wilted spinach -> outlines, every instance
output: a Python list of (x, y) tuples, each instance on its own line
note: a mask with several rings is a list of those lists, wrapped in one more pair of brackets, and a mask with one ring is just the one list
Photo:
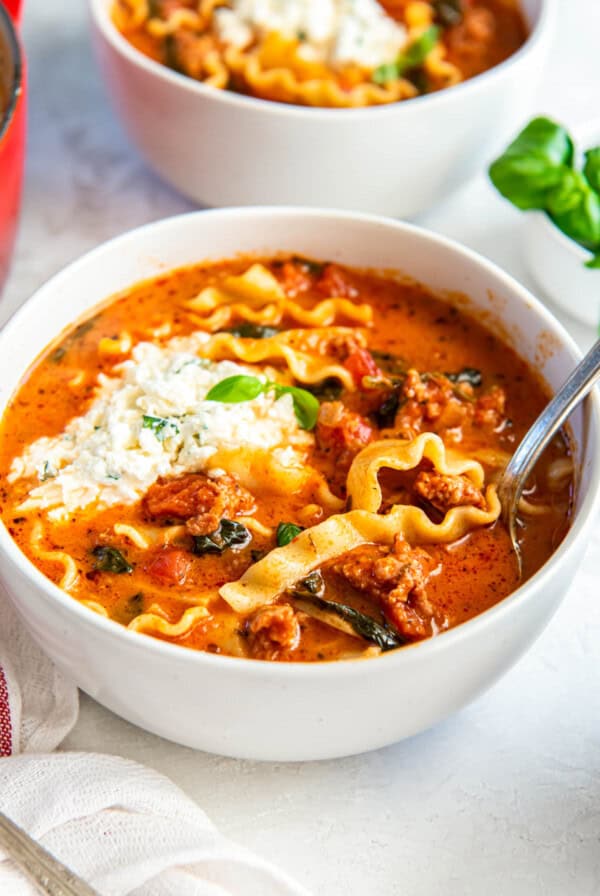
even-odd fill
[(207, 535), (199, 535), (193, 536), (193, 551), (195, 555), (220, 554), (229, 549), (241, 549), (249, 544), (252, 536), (248, 529), (239, 522), (230, 520), (224, 518), (220, 521), (218, 529), (214, 532)]

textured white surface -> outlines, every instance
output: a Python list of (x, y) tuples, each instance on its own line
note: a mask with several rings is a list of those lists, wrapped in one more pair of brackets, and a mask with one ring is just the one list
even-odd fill
[[(414, 896), (593, 896), (600, 889), (600, 537), (588, 552), (585, 581), (578, 577), (564, 606), (525, 658), (490, 692), (458, 716), (416, 739), (369, 755), (333, 762), (285, 765), (238, 762), (193, 752), (142, 733), (84, 697), (80, 721), (64, 747), (118, 753), (163, 771), (195, 798), (225, 834), (273, 859), (307, 885), (328, 896), (355, 896), (366, 894)], [(90, 56), (83, 3), (76, 0), (55, 4), (28, 0), (25, 27), (33, 90), (26, 200), (16, 262), (0, 310), (3, 320), (50, 275), (93, 245), (132, 226), (191, 207), (152, 176), (129, 146), (110, 112)], [(600, 6), (593, 0), (561, 0), (561, 25), (556, 49), (536, 108), (574, 126), (598, 114)], [(531, 286), (519, 254), (520, 216), (496, 198), (482, 177), (422, 221), (477, 248)], [(590, 344), (594, 334), (559, 314), (583, 347)]]

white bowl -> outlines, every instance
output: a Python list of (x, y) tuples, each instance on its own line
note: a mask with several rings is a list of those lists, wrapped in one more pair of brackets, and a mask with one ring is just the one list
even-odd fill
[[(572, 418), (580, 482), (572, 528), (557, 551), (538, 574), (507, 599), (476, 618), (436, 638), (370, 660), (307, 664), (282, 664), (224, 657), (188, 650), (131, 631), (90, 611), (44, 577), (16, 546), (5, 527), (0, 527), (0, 569), (2, 578), (26, 627), (60, 669), (94, 698), (133, 723), (182, 744), (230, 756), (275, 760), (307, 760), (341, 756), (376, 748), (415, 734), (454, 712), (487, 688), (520, 657), (551, 617), (575, 575), (593, 519), (600, 483), (599, 406), (596, 396)], [(4, 408), (24, 373), (45, 345), (73, 320), (100, 301), (130, 285), (171, 268), (206, 259), (221, 259), (242, 252), (295, 252), (361, 266), (401, 270), (435, 290), (472, 297), (471, 309), (502, 333), (554, 388), (560, 384), (580, 356), (576, 347), (550, 313), (521, 286), (488, 261), (446, 239), (411, 226), (379, 218), (327, 211), (271, 208), (200, 212), (147, 225), (101, 246), (53, 278), (26, 303), (0, 334), (0, 412)]]
[[(523, 226), (524, 232), (523, 247), (527, 264), (532, 275), (540, 286), (556, 304), (574, 318), (597, 329), (600, 325), (600, 269), (589, 269), (584, 264), (592, 257), (592, 253), (582, 247), (559, 230), (544, 212), (533, 212), (526, 215)], [(574, 132), (574, 137), (577, 145), (579, 165), (583, 163), (583, 151), (600, 144), (600, 121), (596, 121)]]
[(94, 44), (108, 90), (127, 132), (149, 164), (176, 189), (200, 203), (211, 205), (291, 204), (350, 209), (407, 217), (421, 212), (450, 193), (485, 162), (491, 152), (503, 144), (530, 111), (531, 100), (543, 70), (546, 52), (551, 44), (557, 0), (522, 0), (532, 32), (524, 46), (507, 61), (468, 82), (432, 95), (386, 106), (354, 110), (311, 108), (266, 101), (211, 88), (147, 58), (129, 44), (112, 23), (109, 13), (114, 0), (90, 0)]

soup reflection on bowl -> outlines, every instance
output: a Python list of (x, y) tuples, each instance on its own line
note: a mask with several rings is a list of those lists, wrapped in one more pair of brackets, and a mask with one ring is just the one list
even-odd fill
[[(7, 374), (0, 439), (4, 575), (18, 610), (44, 647), (77, 682), (115, 710), (158, 733), (201, 748), (261, 758), (312, 758), (372, 748), (426, 727), (485, 687), (522, 652), (556, 607), (583, 543), (599, 474), (591, 409), (574, 417), (572, 431), (555, 440), (536, 470), (520, 508), (525, 577), (520, 582), (496, 493), (496, 481), (513, 450), (575, 360), (569, 340), (549, 315), (514, 282), (466, 250), (413, 228), (377, 219), (293, 210), (234, 210), (188, 216), (143, 228), (100, 249), (52, 281), (18, 315), (4, 339), (9, 369), (11, 349), (30, 361)], [(374, 710), (364, 708), (371, 723), (355, 731), (340, 710), (355, 705), (355, 690), (382, 689), (373, 702), (381, 711), (395, 691), (404, 709), (382, 724)], [(56, 336), (47, 347), (38, 333), (58, 291), (66, 305), (48, 330)]]
[(192, 199), (212, 205), (271, 203), (350, 208), (407, 216), (422, 211), (454, 189), (484, 161), (489, 150), (510, 134), (525, 114), (539, 78), (553, 28), (555, 0), (453, 0), (449, 3), (423, 2), (380, 3), (375, 0), (348, 3), (343, 0), (293, 0), (288, 4), (188, 2), (146, 4), (135, 0), (90, 0), (96, 49), (111, 97), (132, 139), (159, 174)]

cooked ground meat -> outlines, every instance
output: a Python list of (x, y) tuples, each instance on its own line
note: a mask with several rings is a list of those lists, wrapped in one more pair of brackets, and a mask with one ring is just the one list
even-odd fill
[(203, 474), (185, 474), (175, 479), (160, 479), (148, 490), (142, 504), (146, 516), (152, 519), (183, 521), (192, 535), (204, 535), (214, 532), (223, 518), (231, 519), (253, 512), (255, 508), (254, 497), (229, 474), (213, 479)]
[(250, 619), (247, 625), (248, 644), (252, 658), (267, 660), (277, 660), (296, 649), (300, 640), (301, 631), (297, 616), (293, 608), (288, 604), (281, 604), (262, 608)]
[(319, 448), (326, 452), (332, 451), (350, 455), (351, 459), (372, 440), (374, 431), (372, 425), (358, 413), (348, 410), (341, 401), (322, 402), (319, 412), (316, 429), (316, 438)]
[(292, 260), (284, 262), (281, 266), (276, 269), (276, 274), (287, 296), (293, 298), (309, 290), (313, 284), (313, 277), (304, 264)]
[(480, 426), (487, 426), (493, 428), (499, 427), (505, 418), (506, 393), (502, 387), (497, 386), (493, 386), (488, 392), (480, 397), (475, 404), (474, 417), (474, 422)]
[(430, 636), (433, 630), (434, 611), (426, 596), (425, 588), (427, 580), (433, 571), (434, 561), (424, 549), (410, 547), (401, 536), (397, 536), (391, 549), (383, 546), (367, 545), (355, 549), (336, 562), (332, 567), (335, 572), (343, 577), (355, 588), (377, 601), (390, 621), (407, 640), (416, 640)]
[(346, 408), (341, 401), (322, 402), (320, 409), (315, 432), (318, 449), (326, 456), (330, 464), (328, 478), (333, 489), (341, 493), (345, 492), (347, 473), (354, 458), (374, 437), (374, 428), (363, 416)]
[[(471, 412), (471, 405), (456, 396), (453, 383), (444, 375), (430, 375), (424, 380), (416, 369), (410, 369), (407, 374), (402, 388), (401, 397), (405, 400), (401, 405), (394, 424), (394, 429), (400, 437), (411, 439), (423, 431), (430, 430), (436, 431), (459, 426), (467, 419)], [(466, 384), (461, 388), (466, 394), (470, 387)]]
[(414, 483), (414, 491), (438, 509), (444, 512), (450, 508), (465, 505), (471, 505), (483, 509), (485, 508), (485, 499), (480, 490), (466, 477), (459, 475), (447, 475), (434, 471), (421, 471), (417, 476)]
[(328, 298), (333, 297), (355, 298), (359, 293), (358, 289), (353, 285), (347, 272), (333, 263), (329, 263), (324, 267), (323, 271), (316, 284), (316, 290), (322, 295)]

